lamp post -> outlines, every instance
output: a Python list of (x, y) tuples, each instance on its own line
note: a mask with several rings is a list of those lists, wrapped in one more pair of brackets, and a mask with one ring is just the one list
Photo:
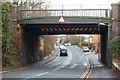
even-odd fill
[(80, 37), (80, 49), (81, 47), (81, 35)]

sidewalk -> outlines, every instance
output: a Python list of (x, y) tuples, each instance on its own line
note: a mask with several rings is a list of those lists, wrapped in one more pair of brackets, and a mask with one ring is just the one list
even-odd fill
[(54, 60), (58, 55), (58, 49), (59, 48), (55, 47), (54, 52), (50, 55), (52, 56), (49, 56), (39, 62), (34, 63), (32, 64), (28, 64), (30, 65), (20, 67), (13, 69), (8, 69), (0, 70), (0, 74), (5, 73), (18, 71), (27, 69), (32, 68), (36, 66), (38, 66), (46, 64)]
[(112, 69), (113, 68), (110, 68), (106, 66), (101, 63), (99, 58), (100, 58), (98, 54), (92, 53), (88, 53), (90, 54), (86, 55), (89, 59), (91, 64), (91, 68), (92, 67), (90, 72), (88, 76), (88, 80), (118, 80), (117, 76), (115, 75)]
[(91, 73), (88, 78), (93, 78), (97, 80), (98, 79), (102, 78), (112, 80), (118, 80), (114, 73), (112, 69), (105, 66), (100, 66), (102, 67), (93, 67)]

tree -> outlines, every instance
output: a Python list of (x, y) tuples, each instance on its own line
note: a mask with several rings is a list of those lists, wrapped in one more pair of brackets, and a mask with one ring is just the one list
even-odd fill
[(113, 53), (114, 58), (119, 59), (120, 59), (120, 36), (116, 36), (118, 37), (113, 38), (110, 43), (110, 51), (112, 55)]
[(82, 44), (80, 45), (84, 46), (88, 46), (89, 44), (89, 42), (82, 42)]
[[(49, 3), (51, 2), (49, 2), (38, 0), (33, 0), (27, 1), (29, 0), (23, 1), (22, 0), (17, 3), (15, 1), (14, 4), (17, 4), (18, 10), (40, 10), (47, 9), (49, 7)], [(44, 11), (21, 11), (23, 12), (18, 14), (22, 15), (22, 18), (38, 18), (42, 16), (48, 16), (51, 14), (47, 11), (42, 12)], [(19, 16), (18, 16), (19, 18), (21, 17)], [(44, 3), (44, 7), (43, 5)]]

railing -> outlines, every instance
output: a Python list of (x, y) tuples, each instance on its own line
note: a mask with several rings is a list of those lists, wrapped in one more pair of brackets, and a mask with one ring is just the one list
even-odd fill
[(53, 9), (49, 10), (20, 10), (18, 11), (18, 15), (19, 17), (18, 18), (19, 20), (24, 19), (35, 18), (50, 17), (55, 17), (63, 15), (63, 16), (74, 17), (72, 16), (76, 17), (74, 16), (87, 17), (98, 17), (109, 18), (110, 16), (110, 10), (108, 9), (62, 9), (64, 10), (60, 9), (62, 10), (57, 9), (53, 10)]

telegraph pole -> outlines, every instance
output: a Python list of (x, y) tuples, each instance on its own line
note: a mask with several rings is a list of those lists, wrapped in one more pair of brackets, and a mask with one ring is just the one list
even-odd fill
[(81, 35), (80, 37), (80, 49), (81, 47)]

